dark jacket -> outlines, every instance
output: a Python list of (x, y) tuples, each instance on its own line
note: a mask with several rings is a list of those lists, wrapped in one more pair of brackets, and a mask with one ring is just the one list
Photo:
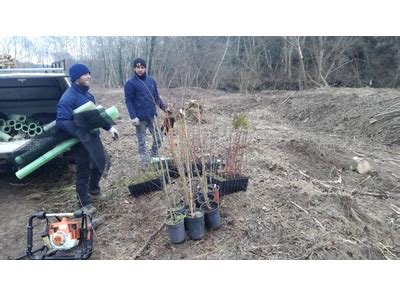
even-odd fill
[(144, 78), (140, 78), (136, 75), (134, 75), (124, 84), (125, 102), (131, 119), (138, 118), (140, 120), (144, 120), (153, 119), (157, 114), (156, 105), (158, 105), (164, 112), (167, 107), (160, 97), (157, 89), (157, 85), (154, 79), (149, 76), (144, 76)]
[[(67, 132), (72, 136), (76, 137), (76, 132), (77, 128), (73, 121), (73, 110), (86, 103), (91, 101), (95, 104), (95, 99), (93, 95), (89, 92), (87, 88), (78, 85), (73, 82), (70, 87), (65, 91), (60, 100), (57, 106), (57, 113), (56, 124), (58, 128)], [(112, 126), (108, 126), (105, 130), (109, 130)]]

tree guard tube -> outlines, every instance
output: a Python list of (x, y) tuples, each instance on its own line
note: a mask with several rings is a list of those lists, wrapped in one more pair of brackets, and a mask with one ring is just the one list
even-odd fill
[[(59, 144), (51, 150), (46, 153), (26, 166), (15, 173), (15, 174), (18, 179), (22, 179), (37, 169), (56, 157), (66, 151), (79, 142), (79, 139), (73, 138), (65, 141)], [(117, 108), (114, 106), (106, 109), (106, 113), (114, 120), (118, 118), (119, 114)]]
[(25, 122), (27, 118), (26, 117), (25, 115), (15, 114), (11, 114), (9, 117), (9, 119), (14, 120), (18, 122)]
[[(93, 102), (91, 101), (90, 101), (80, 106), (74, 110), (73, 109), (73, 113), (79, 113), (87, 110), (94, 109), (96, 108)], [(56, 122), (55, 120), (43, 126), (43, 131), (47, 132), (56, 126)]]
[[(34, 155), (34, 156), (39, 157), (39, 155), (44, 153), (33, 154), (31, 150), (30, 153), (27, 152), (20, 155), (15, 158), (15, 162), (19, 165), (23, 164), (28, 162), (27, 159), (30, 160), (27, 157)], [(90, 101), (80, 106), (74, 110), (73, 111), (74, 114), (93, 109), (95, 109), (95, 106), (93, 102)], [(25, 124), (23, 125), (22, 131), (26, 133), (31, 137), (36, 136), (34, 135), (39, 134), (43, 131), (40, 131), (40, 133), (37, 133), (37, 131), (33, 132), (30, 133), (29, 127)], [(54, 121), (44, 126), (45, 127), (44, 131), (48, 131), (52, 129), (56, 126), (56, 121)]]
[(2, 140), (6, 142), (10, 141), (12, 138), (11, 136), (6, 133), (2, 131), (0, 131), (0, 140)]

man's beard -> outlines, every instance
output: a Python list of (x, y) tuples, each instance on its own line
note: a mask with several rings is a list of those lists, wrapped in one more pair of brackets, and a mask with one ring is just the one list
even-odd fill
[(85, 90), (89, 90), (89, 87), (90, 83), (86, 85), (86, 84), (76, 82), (76, 84), (80, 87)]
[(135, 72), (135, 75), (139, 77), (141, 79), (147, 78), (146, 77), (146, 72), (145, 72), (141, 75), (140, 75)]

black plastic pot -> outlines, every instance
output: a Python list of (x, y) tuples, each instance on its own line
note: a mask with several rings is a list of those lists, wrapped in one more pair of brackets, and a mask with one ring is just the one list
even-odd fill
[[(219, 193), (219, 185), (215, 184), (208, 184), (207, 189), (208, 191), (208, 195), (210, 195), (210, 197), (213, 197), (213, 200), (219, 203), (220, 194)], [(202, 190), (199, 184), (199, 180), (193, 179), (192, 182), (192, 191), (196, 198), (199, 191), (201, 194)], [(207, 182), (209, 183), (210, 180), (207, 176)]]
[(218, 203), (214, 201), (210, 201), (210, 207), (208, 207), (206, 203), (202, 204), (201, 209), (204, 213), (205, 224), (208, 229), (215, 230), (219, 228), (221, 224), (221, 220), (220, 216), (219, 205)]
[[(196, 191), (195, 194), (195, 203), (197, 208), (200, 208), (202, 204), (206, 203), (205, 202), (205, 200), (203, 192), (199, 191)], [(209, 192), (207, 193), (209, 201), (214, 201), (214, 194), (211, 192)]]
[[(190, 167), (191, 169), (191, 174), (193, 177), (197, 177), (199, 172), (199, 176), (202, 176), (202, 166), (201, 162), (196, 162), (198, 163), (192, 163)], [(185, 175), (188, 176), (188, 172), (185, 164)], [(196, 169), (197, 166), (197, 171)], [(197, 172), (198, 169), (198, 174)]]
[(187, 207), (186, 209), (186, 205), (183, 199), (181, 199), (173, 206), (168, 208), (167, 213), (171, 212), (181, 214), (185, 214)]
[(205, 228), (204, 213), (200, 210), (195, 210), (193, 217), (190, 212), (190, 210), (186, 210), (185, 224), (185, 228), (186, 226), (188, 236), (193, 240), (201, 240), (205, 235)]
[(151, 193), (151, 192), (155, 191), (162, 190), (163, 186), (163, 179), (161, 174), (160, 176), (155, 179), (148, 181), (132, 185), (129, 185), (128, 188), (130, 193), (133, 197), (137, 197), (143, 194)]
[(178, 244), (179, 244), (185, 241), (185, 230), (184, 219), (184, 215), (180, 214), (175, 214), (175, 218), (174, 220), (172, 216), (168, 216), (165, 221), (165, 224), (167, 228), (169, 235), (171, 243)]
[(217, 184), (219, 187), (219, 195), (221, 196), (241, 191), (246, 191), (248, 186), (249, 177), (244, 177), (244, 176), (236, 178), (230, 179), (218, 179), (212, 176), (207, 176), (207, 182), (213, 184)]
[[(168, 165), (168, 169), (169, 175), (171, 178), (177, 178), (179, 177), (179, 173), (177, 168), (171, 159), (167, 159), (169, 160), (163, 160), (163, 166), (162, 166), (165, 171), (166, 171)], [(157, 162), (155, 163), (158, 169), (161, 170), (161, 163), (159, 162)]]

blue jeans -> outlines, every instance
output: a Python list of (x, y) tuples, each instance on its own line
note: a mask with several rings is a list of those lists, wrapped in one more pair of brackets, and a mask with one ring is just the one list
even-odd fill
[(90, 197), (89, 192), (98, 192), (100, 189), (99, 184), (102, 174), (95, 163), (91, 160), (88, 152), (81, 142), (79, 143), (73, 148), (74, 152), (74, 157), (76, 165), (76, 182), (75, 182), (78, 201), (84, 206), (92, 204), (92, 201)]
[(140, 121), (139, 125), (136, 126), (136, 135), (138, 143), (138, 150), (140, 159), (142, 163), (148, 163), (148, 159), (146, 147), (146, 130), (149, 130), (153, 138), (153, 142), (150, 155), (153, 157), (158, 157), (158, 150), (161, 145), (161, 138), (160, 129), (156, 125), (155, 120), (147, 119), (149, 120)]

